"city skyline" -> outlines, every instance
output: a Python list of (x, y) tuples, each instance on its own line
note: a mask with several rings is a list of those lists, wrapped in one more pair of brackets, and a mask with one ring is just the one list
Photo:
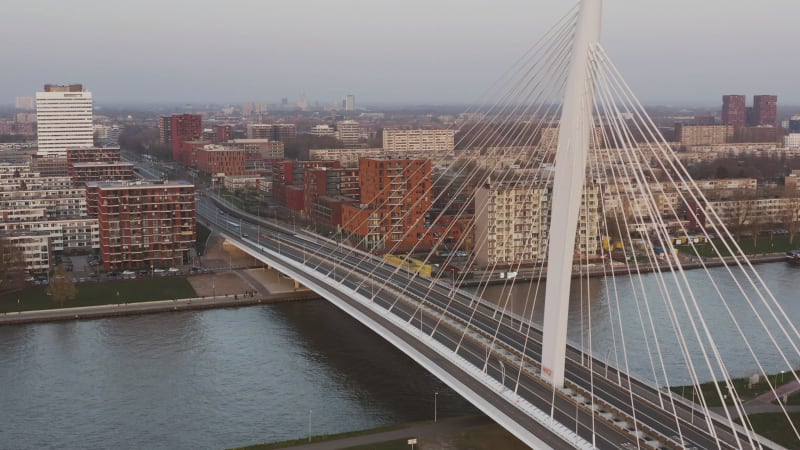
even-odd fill
[[(231, 103), (250, 101), (276, 102), (285, 97), (293, 104), (303, 93), (312, 102), (339, 103), (349, 94), (354, 94), (358, 105), (385, 103), (408, 104), (460, 104), (473, 102), (570, 7), (562, 2), (513, 0), (427, 3), (416, 0), (404, 3), (402, 10), (355, 0), (332, 3), (315, 1), (270, 3), (243, 1), (220, 4), (198, 0), (189, 14), (178, 5), (145, 1), (134, 4), (110, 4), (88, 0), (75, 1), (69, 10), (77, 12), (65, 22), (61, 5), (51, 1), (52, 8), (11, 0), (6, 7), (6, 23), (0, 33), (7, 43), (0, 52), (6, 64), (0, 95), (0, 104), (13, 104), (15, 97), (32, 95), (45, 83), (81, 83), (94, 94), (99, 104), (168, 102)], [(700, 4), (687, 0), (653, 3), (605, 1), (602, 41), (612, 59), (645, 103), (715, 105), (723, 94), (776, 94), (782, 104), (800, 104), (800, 95), (792, 88), (799, 64), (772, 50), (790, 44), (794, 1), (774, 0), (768, 9), (759, 4), (713, 0)]]

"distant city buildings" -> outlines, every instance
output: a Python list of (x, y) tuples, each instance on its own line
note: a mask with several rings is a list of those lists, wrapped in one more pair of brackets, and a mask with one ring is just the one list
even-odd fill
[(745, 95), (723, 95), (722, 118), (722, 125), (739, 126), (746, 126), (747, 122), (747, 117)]
[(746, 107), (745, 95), (723, 95), (722, 120), (723, 125), (728, 125), (736, 127), (755, 126), (767, 126), (774, 127), (777, 123), (777, 96), (773, 95), (755, 95), (753, 98), (753, 105), (750, 109)]
[(66, 86), (46, 84), (42, 92), (36, 92), (36, 104), (38, 149), (37, 154), (44, 156), (64, 156), (67, 148), (81, 148), (93, 146), (93, 109), (91, 92), (85, 91), (82, 85), (76, 84)]
[(247, 130), (247, 138), (252, 139), (267, 139), (285, 142), (296, 138), (296, 126), (293, 124), (278, 123), (276, 124), (248, 124), (246, 128)]
[(777, 122), (777, 96), (773, 95), (755, 95), (753, 101), (752, 116), (749, 124), (752, 126), (767, 126), (774, 127)]
[(35, 104), (34, 97), (15, 97), (15, 108), (19, 110), (25, 110), (27, 111), (35, 109)]
[(348, 94), (343, 101), (343, 107), (346, 112), (350, 112), (355, 111), (356, 107), (355, 100), (355, 96), (351, 94)]

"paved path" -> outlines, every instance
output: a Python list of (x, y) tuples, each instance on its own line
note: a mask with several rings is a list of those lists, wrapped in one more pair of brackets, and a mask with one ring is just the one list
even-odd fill
[(459, 432), (467, 428), (492, 424), (493, 420), (483, 416), (442, 420), (437, 423), (427, 422), (414, 424), (406, 428), (371, 434), (307, 444), (289, 447), (284, 449), (309, 450), (334, 450), (357, 446), (373, 444), (402, 439), (419, 438), (430, 438), (446, 434), (451, 434)]
[[(783, 413), (784, 410), (789, 413), (800, 412), (800, 405), (781, 405), (774, 403), (776, 399), (782, 399), (784, 395), (790, 396), (800, 390), (800, 384), (796, 379), (777, 387), (774, 392), (767, 392), (743, 403), (743, 408), (747, 415), (770, 413)], [(728, 406), (729, 412), (734, 419), (739, 417), (737, 410), (732, 406)], [(725, 407), (713, 407), (712, 410), (720, 414), (725, 415)]]

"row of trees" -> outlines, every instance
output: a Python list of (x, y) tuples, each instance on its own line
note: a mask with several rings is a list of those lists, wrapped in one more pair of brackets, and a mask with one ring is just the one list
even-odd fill
[[(27, 275), (25, 263), (23, 255), (19, 248), (6, 238), (0, 238), (0, 294), (21, 290), (25, 287), (25, 279)], [(46, 293), (51, 296), (52, 300), (62, 306), (66, 301), (75, 299), (77, 295), (77, 289), (71, 275), (66, 270), (63, 266), (58, 266), (51, 274)]]

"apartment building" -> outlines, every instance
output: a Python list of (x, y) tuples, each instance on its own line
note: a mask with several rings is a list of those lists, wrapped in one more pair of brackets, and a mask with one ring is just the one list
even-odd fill
[(387, 155), (382, 148), (361, 148), (359, 149), (309, 149), (309, 159), (313, 161), (339, 161), (342, 167), (350, 168), (354, 168), (358, 167), (358, 161), (362, 158), (379, 158)]
[(702, 146), (728, 143), (734, 140), (734, 125), (706, 125), (708, 126), (692, 125), (676, 124), (675, 129), (676, 140), (682, 146)]
[(356, 121), (352, 120), (344, 120), (336, 123), (336, 138), (340, 141), (347, 147), (352, 147), (357, 146), (362, 136), (360, 124)]
[(359, 246), (376, 251), (406, 252), (413, 249), (426, 250), (417, 244), (427, 236), (426, 217), (431, 206), (431, 161), (420, 159), (384, 159), (362, 158), (359, 163), (360, 200), (358, 204), (345, 204), (342, 210), (342, 228)]
[[(532, 264), (546, 259), (549, 234), (549, 220), (552, 207), (552, 184), (528, 180), (511, 182), (490, 182), (478, 188), (475, 195), (475, 254), (476, 262), (483, 267), (504, 266), (514, 266), (520, 264)], [(583, 255), (594, 255), (599, 252), (600, 240), (599, 188), (596, 184), (590, 183), (584, 189), (581, 203), (575, 250)]]
[(304, 210), (307, 217), (316, 222), (333, 227), (340, 227), (342, 223), (342, 206), (347, 203), (357, 203), (360, 197), (360, 181), (358, 169), (348, 168), (332, 168), (322, 167), (305, 169), (304, 180)]
[(157, 183), (138, 182), (93, 182), (87, 184), (87, 196), (92, 210), (96, 211), (100, 233), (100, 250), (105, 270), (141, 268), (174, 267), (188, 262), (190, 249), (194, 244), (196, 236), (195, 185), (180, 181)]
[(709, 201), (705, 205), (694, 203), (690, 205), (690, 210), (695, 212), (688, 215), (690, 230), (696, 230), (702, 227), (709, 229), (713, 226), (722, 224), (734, 231), (740, 227), (746, 227), (755, 228), (763, 226), (775, 226), (782, 227), (787, 221), (800, 222), (800, 198), (794, 197), (785, 197), (781, 198), (772, 198), (741, 200)]
[(422, 151), (428, 153), (430, 157), (441, 156), (452, 153), (455, 147), (455, 130), (449, 129), (417, 129), (405, 130), (388, 128), (383, 130), (383, 149), (389, 153), (397, 151)]
[(52, 156), (63, 157), (69, 148), (93, 147), (93, 109), (91, 92), (85, 91), (82, 85), (76, 84), (65, 86), (46, 84), (43, 92), (36, 92), (36, 103), (38, 155), (48, 157)]
[(245, 151), (225, 146), (215, 145), (206, 145), (196, 151), (195, 155), (196, 159), (196, 168), (201, 172), (215, 176), (221, 174), (228, 176), (245, 174)]
[(270, 139), (232, 139), (222, 144), (231, 148), (245, 151), (249, 155), (256, 155), (261, 159), (275, 160), (284, 158), (284, 142)]
[(50, 267), (51, 255), (49, 244), (49, 234), (41, 232), (7, 233), (0, 232), (0, 239), (4, 240), (21, 254), (24, 262), (26, 271), (31, 274), (38, 273), (47, 273)]
[(0, 191), (0, 210), (24, 208), (38, 208), (47, 210), (49, 218), (83, 217), (87, 214), (86, 190), (82, 188), (63, 188), (59, 189)]
[(285, 206), (293, 210), (300, 211), (304, 211), (304, 174), (306, 169), (320, 167), (337, 168), (340, 166), (338, 161), (292, 161), (286, 160), (273, 163), (272, 168), (272, 194), (274, 201), (280, 205)]
[(50, 253), (74, 249), (87, 251), (100, 248), (99, 224), (96, 218), (83, 217), (61, 218), (51, 218), (44, 209), (36, 210), (32, 209), (23, 215), (17, 214), (19, 211), (0, 210), (4, 220), (0, 222), (0, 232), (9, 235), (26, 235), (32, 233), (39, 235), (46, 235), (48, 239), (48, 249)]

